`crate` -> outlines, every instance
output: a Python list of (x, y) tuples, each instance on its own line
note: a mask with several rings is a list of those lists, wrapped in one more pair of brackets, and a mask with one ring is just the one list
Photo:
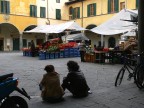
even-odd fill
[(39, 60), (46, 60), (46, 52), (39, 52)]
[(50, 59), (54, 59), (55, 57), (55, 53), (50, 53)]
[(64, 51), (60, 51), (60, 58), (64, 58)]
[(55, 53), (55, 58), (59, 58), (60, 53), (56, 52)]
[(50, 53), (46, 52), (46, 59), (50, 59)]

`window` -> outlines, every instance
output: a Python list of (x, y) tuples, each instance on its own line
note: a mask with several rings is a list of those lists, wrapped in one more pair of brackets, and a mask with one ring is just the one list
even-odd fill
[(37, 17), (37, 6), (33, 5), (30, 5), (30, 16), (33, 17)]
[(73, 9), (73, 13), (72, 17), (73, 19), (80, 18), (80, 7), (77, 7)]
[(1, 13), (10, 14), (10, 2), (8, 1), (1, 1)]
[(138, 4), (139, 0), (136, 0), (136, 10), (138, 8)]
[(92, 4), (89, 4), (87, 7), (87, 16), (95, 16), (96, 14), (96, 3)]
[(60, 9), (56, 9), (56, 19), (60, 20), (61, 18), (61, 10)]
[(121, 2), (120, 5), (120, 10), (125, 9), (125, 2)]
[(45, 18), (46, 16), (46, 14), (45, 9), (46, 11), (45, 7), (40, 7), (40, 16), (41, 18)]
[(119, 10), (119, 0), (108, 0), (108, 13), (118, 12)]
[(73, 8), (71, 6), (69, 9), (69, 20), (72, 20)]
[(60, 0), (56, 0), (56, 3), (60, 3)]

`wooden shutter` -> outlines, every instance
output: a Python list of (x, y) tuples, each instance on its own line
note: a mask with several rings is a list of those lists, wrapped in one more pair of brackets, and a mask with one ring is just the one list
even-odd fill
[(89, 18), (90, 14), (90, 5), (87, 5), (87, 15)]
[(108, 13), (111, 13), (111, 0), (108, 0)]
[(4, 1), (1, 1), (1, 13), (4, 13)]
[(30, 5), (30, 16), (32, 16), (32, 5)]
[(80, 7), (78, 7), (78, 14), (77, 18), (80, 18)]
[(6, 8), (7, 12), (5, 13), (10, 14), (10, 2), (8, 1), (6, 1), (7, 3), (6, 7), (7, 5), (7, 10)]
[(34, 6), (34, 16), (37, 17), (37, 6)]
[(56, 19), (61, 19), (61, 10), (60, 9), (56, 9)]
[(117, 12), (119, 11), (119, 0), (114, 0), (114, 11)]
[(94, 5), (94, 16), (96, 16), (96, 3), (92, 4)]
[(139, 0), (136, 0), (136, 10), (138, 8), (138, 4)]

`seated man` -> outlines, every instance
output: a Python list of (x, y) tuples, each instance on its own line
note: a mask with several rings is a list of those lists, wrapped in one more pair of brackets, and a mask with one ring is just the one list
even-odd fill
[(64, 90), (67, 89), (72, 93), (74, 97), (85, 97), (91, 92), (89, 91), (90, 89), (87, 84), (86, 80), (83, 73), (80, 71), (79, 70), (79, 64), (78, 66), (77, 62), (73, 61), (69, 61), (67, 64), (69, 72), (67, 76), (67, 77), (64, 78), (62, 86)]

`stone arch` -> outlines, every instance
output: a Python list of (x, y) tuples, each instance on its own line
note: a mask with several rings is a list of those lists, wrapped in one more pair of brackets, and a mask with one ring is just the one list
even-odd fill
[(20, 46), (19, 48), (20, 44), (20, 32), (16, 26), (10, 23), (1, 23), (0, 26), (0, 50), (3, 51), (19, 50), (20, 50)]

